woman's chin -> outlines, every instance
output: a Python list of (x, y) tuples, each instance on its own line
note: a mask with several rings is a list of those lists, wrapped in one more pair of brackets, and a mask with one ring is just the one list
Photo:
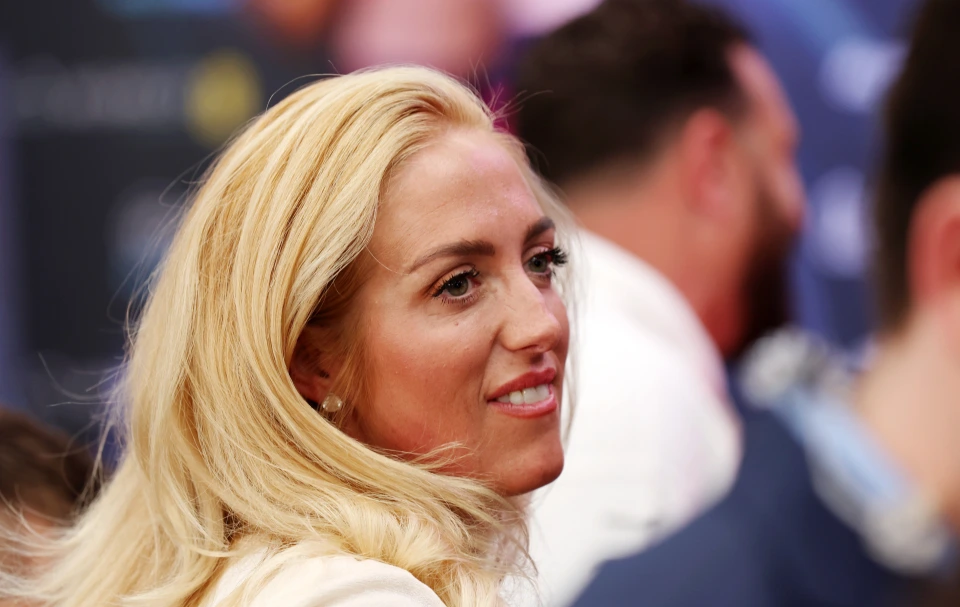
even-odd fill
[(560, 475), (563, 469), (564, 461), (562, 446), (558, 445), (556, 452), (544, 454), (538, 461), (538, 465), (526, 468), (522, 475), (515, 472), (508, 478), (502, 479), (499, 491), (504, 497), (514, 497), (535, 491), (555, 481)]

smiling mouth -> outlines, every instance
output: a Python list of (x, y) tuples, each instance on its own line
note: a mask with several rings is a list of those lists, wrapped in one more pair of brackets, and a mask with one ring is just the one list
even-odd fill
[(549, 384), (543, 384), (520, 390), (513, 391), (494, 400), (502, 404), (523, 405), (532, 405), (547, 400), (551, 395), (551, 389)]
[(558, 403), (556, 394), (552, 384), (541, 384), (536, 386), (514, 391), (489, 401), (490, 405), (501, 412), (512, 417), (524, 419), (540, 418), (552, 414), (558, 410)]

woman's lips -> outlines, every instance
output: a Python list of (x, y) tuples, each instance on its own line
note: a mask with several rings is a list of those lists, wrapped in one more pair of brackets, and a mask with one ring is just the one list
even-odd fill
[(488, 402), (491, 406), (508, 415), (520, 418), (533, 418), (547, 415), (557, 410), (558, 406), (555, 391), (551, 384), (542, 384), (520, 391), (515, 391)]

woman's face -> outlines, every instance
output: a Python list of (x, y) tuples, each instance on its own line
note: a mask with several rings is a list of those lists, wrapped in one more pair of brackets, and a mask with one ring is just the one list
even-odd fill
[(358, 405), (349, 426), (360, 440), (377, 447), (420, 455), (454, 443), (461, 445), (452, 473), (488, 480), (504, 495), (519, 495), (549, 483), (559, 475), (564, 464), (559, 429), (559, 409), (570, 328), (564, 307), (550, 276), (564, 255), (555, 249), (553, 223), (544, 214), (512, 158), (491, 134), (463, 130), (446, 133), (403, 165), (387, 187), (369, 250), (374, 259), (370, 278), (359, 291), (355, 309), (363, 325), (370, 400)]

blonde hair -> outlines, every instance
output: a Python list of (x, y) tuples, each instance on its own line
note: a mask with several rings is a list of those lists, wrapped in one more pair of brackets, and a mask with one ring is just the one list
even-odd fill
[[(329, 307), (346, 307), (333, 282), (347, 275), (370, 240), (384, 187), (397, 166), (449, 127), (496, 132), (492, 115), (472, 91), (447, 76), (419, 67), (394, 67), (332, 78), (311, 84), (278, 103), (239, 134), (206, 175), (150, 290), (148, 303), (132, 336), (122, 393), (125, 455), (112, 481), (79, 521), (40, 550), (51, 565), (32, 580), (4, 580), (2, 591), (43, 605), (97, 607), (108, 605), (188, 606), (202, 603), (224, 565), (244, 552), (240, 547), (317, 546), (317, 550), (375, 559), (408, 570), (449, 605), (496, 605), (501, 580), (517, 568), (509, 544), (524, 552), (526, 536), (518, 509), (477, 481), (446, 476), (425, 464), (394, 459), (350, 438), (306, 403), (294, 386), (288, 370), (299, 336), (312, 319), (344, 316)], [(530, 170), (518, 142), (501, 134), (546, 212), (563, 213)]]

